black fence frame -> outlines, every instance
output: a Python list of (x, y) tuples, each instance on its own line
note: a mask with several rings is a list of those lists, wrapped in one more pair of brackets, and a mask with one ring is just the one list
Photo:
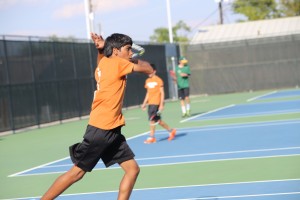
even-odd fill
[[(0, 40), (0, 132), (15, 131), (25, 128), (55, 122), (61, 123), (65, 120), (72, 118), (79, 118), (89, 115), (94, 89), (95, 91), (94, 70), (96, 66), (97, 51), (94, 45), (91, 41), (74, 40), (70, 41), (50, 41), (46, 38), (28, 37), (3, 36)], [(141, 58), (158, 66), (157, 74), (164, 80), (166, 98), (169, 98), (169, 79), (167, 69), (166, 48), (164, 44), (141, 44), (147, 49), (147, 53)], [(144, 83), (147, 76), (136, 73), (128, 75), (126, 91), (124, 102), (124, 108), (141, 104), (145, 95)]]

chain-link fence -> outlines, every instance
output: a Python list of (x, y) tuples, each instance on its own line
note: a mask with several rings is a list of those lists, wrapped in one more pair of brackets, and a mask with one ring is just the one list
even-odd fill
[(191, 94), (213, 94), (239, 92), (281, 88), (296, 87), (300, 85), (300, 34), (293, 34), (291, 35), (281, 36), (223, 42), (208, 43), (188, 45), (186, 48), (186, 55), (190, 63), (192, 74), (191, 79)]
[[(29, 38), (10, 36), (3, 36), (0, 40), (0, 132), (9, 131), (13, 131), (27, 127), (40, 125), (51, 122), (61, 122), (66, 119), (75, 118), (80, 118), (89, 114), (94, 90), (95, 90), (94, 71), (96, 64), (97, 51), (91, 41), (50, 41), (44, 38)], [(142, 58), (158, 66), (157, 74), (165, 81), (165, 90), (166, 98), (169, 98), (169, 84), (167, 69), (166, 49), (165, 45), (147, 44), (142, 44), (147, 51), (143, 58)], [(126, 107), (141, 104), (145, 94), (144, 82), (147, 76), (134, 73), (129, 75), (128, 78), (124, 106)]]
[[(1, 37), (0, 42), (0, 132), (7, 131), (14, 131), (22, 128), (39, 125), (51, 122), (61, 122), (66, 119), (85, 116), (89, 114), (95, 84), (93, 75), (96, 64), (97, 51), (92, 43), (88, 41), (50, 41), (38, 38), (24, 40), (13, 37)], [(293, 87), (300, 85), (300, 34), (292, 34), (291, 35), (243, 40), (187, 45), (175, 46), (164, 44), (142, 44), (147, 51), (143, 58), (157, 66), (157, 73), (164, 81), (166, 98), (176, 97), (176, 91), (167, 71), (171, 69), (177, 64), (177, 58), (180, 52), (188, 58), (192, 73), (191, 79), (191, 94), (213, 94)], [(129, 75), (127, 85), (124, 103), (124, 108), (142, 103), (145, 94), (144, 81), (148, 76), (134, 73)]]

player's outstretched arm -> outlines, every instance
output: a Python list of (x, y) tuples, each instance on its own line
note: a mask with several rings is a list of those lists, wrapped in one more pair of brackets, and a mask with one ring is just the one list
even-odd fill
[(104, 56), (103, 52), (105, 41), (102, 37), (101, 35), (97, 35), (96, 33), (91, 32), (90, 35), (91, 33), (91, 38), (93, 41), (95, 45), (95, 46), (98, 50), (97, 65), (99, 62)]
[(153, 69), (150, 64), (151, 63), (149, 63), (146, 61), (141, 60), (137, 60), (133, 63), (135, 63), (133, 70), (135, 72), (140, 72), (144, 73), (149, 74), (153, 73)]

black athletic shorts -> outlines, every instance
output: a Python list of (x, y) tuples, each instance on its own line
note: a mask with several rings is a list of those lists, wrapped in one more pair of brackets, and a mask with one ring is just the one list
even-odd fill
[(148, 104), (148, 119), (156, 122), (160, 120), (161, 118), (160, 114), (157, 114), (159, 107), (158, 105), (154, 105), (150, 104), (149, 106)]
[(116, 163), (121, 163), (128, 160), (134, 158), (134, 154), (128, 145), (125, 138), (121, 133), (121, 126), (114, 129), (109, 130), (105, 130), (89, 125), (88, 124), (85, 134), (81, 143), (77, 143), (69, 147), (70, 152), (70, 156), (74, 164), (86, 172), (90, 172), (96, 165), (101, 158), (105, 165), (107, 167), (108, 167)]
[(189, 88), (181, 88), (183, 89), (178, 89), (178, 96), (180, 100), (184, 100), (186, 98), (184, 97), (189, 97)]

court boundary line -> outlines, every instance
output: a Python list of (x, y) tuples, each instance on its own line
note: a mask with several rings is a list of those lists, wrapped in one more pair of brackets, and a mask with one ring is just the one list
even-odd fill
[(180, 121), (180, 123), (182, 123), (198, 117), (202, 117), (201, 116), (216, 112), (221, 110), (225, 110), (224, 109), (236, 106), (236, 104), (231, 104), (229, 105), (215, 109), (207, 112), (196, 115), (192, 117), (190, 117), (186, 119)]
[[(256, 117), (273, 115), (277, 115), (290, 114), (299, 113), (300, 110), (298, 108), (297, 110), (293, 109), (284, 109), (286, 110), (272, 111), (266, 111), (261, 113), (261, 112), (250, 113), (242, 114), (244, 113), (238, 114), (224, 115), (213, 117), (205, 117), (194, 121), (207, 120), (211, 120), (226, 119), (228, 118), (229, 119), (241, 117), (245, 118), (252, 117)], [(222, 107), (203, 113), (190, 117), (180, 121), (180, 123), (186, 122), (187, 121), (191, 121), (196, 118), (200, 117), (222, 110), (236, 106), (248, 106), (252, 104), (232, 104), (227, 106)], [(259, 102), (254, 104), (262, 104), (279, 103), (277, 102), (265, 102), (261, 103)], [(299, 101), (298, 99), (296, 100), (291, 100), (292, 102), (295, 101)], [(284, 102), (288, 102), (290, 101), (286, 101)]]
[(300, 194), (300, 192), (289, 192), (285, 193), (269, 193), (257, 194), (241, 195), (222, 196), (208, 197), (193, 198), (175, 199), (169, 199), (172, 200), (213, 200), (220, 199), (235, 198), (239, 198), (256, 197), (260, 197), (271, 196), (288, 195)]
[[(300, 113), (300, 109), (287, 109), (289, 110), (271, 111), (262, 112), (248, 113), (234, 114), (228, 115), (224, 115), (216, 116), (200, 118), (199, 120), (195, 120), (195, 121), (208, 120), (213, 120), (226, 119), (241, 118), (241, 117), (245, 118), (254, 117), (271, 116), (276, 115), (291, 114)], [(187, 121), (192, 120), (192, 118), (188, 118)]]
[(264, 97), (272, 94), (278, 92), (277, 90), (271, 92), (258, 96), (251, 98), (246, 100), (248, 101), (246, 102), (250, 102), (256, 100), (256, 99)]
[[(134, 159), (137, 161), (152, 160), (166, 159), (173, 158), (184, 158), (189, 157), (206, 156), (217, 155), (236, 154), (244, 153), (263, 152), (268, 152), (286, 150), (291, 150), (300, 149), (300, 145), (299, 147), (295, 146), (297, 147), (289, 147), (279, 148), (261, 149), (249, 150), (231, 151), (217, 152), (209, 153), (191, 154), (176, 155), (172, 156), (167, 156), (144, 158), (138, 158)], [(72, 163), (70, 164), (64, 164), (52, 166), (47, 166), (46, 168), (65, 167), (74, 165)], [(296, 155), (294, 154), (287, 154), (290, 155)], [(67, 159), (70, 159), (70, 157), (67, 157)], [(96, 167), (95, 170), (97, 169)]]
[[(180, 128), (180, 130), (193, 129), (199, 128), (202, 129), (206, 129), (214, 128), (214, 127), (218, 129), (221, 127), (236, 126), (243, 126), (243, 125), (247, 126), (251, 126), (251, 124), (259, 124), (276, 123), (299, 123), (300, 121), (300, 119), (296, 119), (292, 118), (294, 119), (284, 119), (274, 120), (260, 121), (248, 122), (230, 123), (220, 124), (214, 125), (198, 126), (186, 127)], [(161, 134), (161, 132), (166, 132), (163, 130), (157, 130), (157, 133), (155, 134)], [(276, 124), (274, 125), (279, 125), (277, 124)], [(259, 126), (264, 126), (262, 125), (261, 125)], [(178, 128), (177, 130), (179, 130)], [(149, 131), (148, 132), (149, 134)]]
[[(19, 174), (25, 173), (29, 171), (44, 167), (45, 166), (52, 164), (56, 162), (57, 162), (70, 158), (70, 156), (69, 156), (53, 161), (37, 166), (26, 170), (24, 170), (20, 172), (15, 173), (8, 176), (9, 177), (10, 177), (23, 176)], [(145, 135), (146, 134), (150, 132), (148, 131), (149, 132), (145, 132), (135, 136), (129, 138), (126, 140), (130, 140), (135, 138), (139, 136)]]
[(25, 173), (29, 171), (44, 167), (45, 166), (52, 164), (56, 162), (58, 162), (66, 159), (70, 157), (66, 157), (61, 159), (60, 159), (50, 162), (34, 167), (26, 170), (24, 170), (20, 172), (15, 173), (8, 176), (9, 177), (10, 177), (23, 176), (19, 174)]
[[(295, 178), (297, 179), (283, 179), (267, 180), (249, 181), (232, 182), (218, 183), (207, 184), (191, 185), (182, 185), (176, 186), (160, 187), (142, 188), (133, 189), (133, 191), (153, 190), (160, 189), (180, 188), (197, 187), (217, 186), (225, 185), (246, 184), (265, 183), (280, 182), (299, 181), (300, 181), (300, 178)], [(73, 196), (77, 195), (94, 194), (111, 193), (118, 192), (118, 190), (110, 190), (108, 191), (92, 192), (86, 193), (88, 192), (81, 193), (65, 194), (59, 195), (62, 196)], [(18, 200), (27, 199), (34, 198), (32, 199), (39, 198), (41, 197), (39, 196), (37, 197), (24, 197), (20, 198), (4, 199), (0, 199), (1, 200)]]
[[(201, 127), (181, 128), (184, 129), (194, 129), (199, 128), (205, 130), (201, 130), (199, 131), (204, 131), (208, 129), (211, 130), (226, 129), (231, 128), (250, 127), (260, 126), (269, 125), (282, 125), (277, 123), (279, 122), (278, 121), (283, 123), (281, 124), (299, 123), (299, 120), (295, 119), (291, 119), (293, 120), (278, 120), (262, 122), (258, 122), (240, 123), (235, 124), (219, 125), (213, 125), (206, 127)], [(41, 168), (48, 165), (70, 158), (69, 156), (50, 162), (19, 172), (13, 174), (8, 176), (8, 177), (27, 176), (37, 175), (46, 174), (51, 174), (62, 173), (65, 171), (61, 172), (41, 173), (25, 175), (21, 174), (36, 169)], [(126, 140), (130, 140), (144, 135), (149, 134), (149, 130), (145, 132), (129, 138)], [(114, 168), (106, 168), (102, 169), (94, 169), (97, 170), (101, 170), (116, 169)], [(184, 163), (186, 162), (180, 162), (182, 163), (177, 163), (179, 164)], [(149, 166), (147, 165), (142, 165), (145, 166)], [(154, 165), (152, 166), (156, 166), (158, 165)], [(292, 154), (295, 155), (297, 154)], [(173, 164), (175, 163), (170, 163)]]
[[(191, 164), (196, 163), (203, 163), (216, 162), (231, 161), (248, 160), (259, 159), (278, 158), (287, 157), (300, 156), (300, 154), (290, 154), (286, 155), (282, 155), (264, 156), (259, 157), (235, 158), (221, 159), (197, 161), (189, 161), (183, 162), (177, 163), (179, 162), (174, 162), (159, 164), (154, 164), (148, 165), (150, 164), (144, 165), (139, 165), (141, 168), (144, 167), (164, 166), (169, 165)], [(64, 173), (67, 171), (55, 171), (57, 172), (43, 173), (30, 174), (18, 175), (18, 177), (32, 176), (41, 175), (53, 174)], [(99, 168), (93, 169), (93, 171), (108, 170), (122, 169), (120, 167), (116, 166), (117, 167), (103, 168)]]

